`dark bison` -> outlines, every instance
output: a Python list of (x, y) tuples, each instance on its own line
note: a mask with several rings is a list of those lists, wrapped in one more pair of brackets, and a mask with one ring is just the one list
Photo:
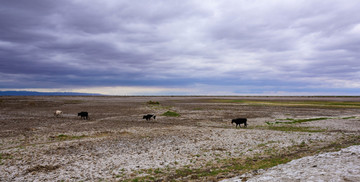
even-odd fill
[(239, 118), (235, 119), (232, 119), (232, 124), (235, 123), (236, 123), (236, 128), (237, 128), (238, 124), (240, 128), (242, 126), (240, 124), (244, 124), (244, 127), (247, 127), (247, 119), (245, 118)]
[(81, 116), (81, 119), (85, 119), (88, 120), (89, 119), (88, 112), (87, 112), (81, 111), (83, 112), (78, 113), (78, 116)]
[(144, 115), (143, 118), (144, 119), (148, 120), (147, 121), (151, 119), (153, 117), (155, 120), (156, 116), (157, 115), (148, 114), (146, 115)]

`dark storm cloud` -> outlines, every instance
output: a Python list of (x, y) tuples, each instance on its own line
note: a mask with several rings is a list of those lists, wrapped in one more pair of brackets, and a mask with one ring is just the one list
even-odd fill
[[(342, 85), (348, 89), (360, 89), (359, 78), (360, 13), (357, 13), (360, 3), (356, 1), (311, 1), (307, 0), (297, 1), (251, 1), (247, 0), (235, 1), (229, 0), (216, 2), (212, 1), (168, 1), (158, 0), (144, 1), (84, 1), (80, 0), (54, 1), (35, 0), (31, 1), (9, 1), (1, 1), (0, 12), (0, 88), (55, 88), (117, 86), (148, 86), (190, 88), (198, 87), (198, 92), (206, 94), (208, 90), (214, 90), (218, 93), (243, 93), (244, 88), (253, 93), (290, 92), (306, 93), (301, 88), (307, 88), (315, 92), (312, 88), (318, 86), (322, 88), (317, 90), (323, 92), (327, 88), (335, 90)], [(347, 94), (351, 91), (343, 89)]]

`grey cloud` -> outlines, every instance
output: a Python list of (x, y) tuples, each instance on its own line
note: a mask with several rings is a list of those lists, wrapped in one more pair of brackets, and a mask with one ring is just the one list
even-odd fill
[[(225, 83), (232, 85), (241, 84), (248, 80), (260, 86), (265, 84), (288, 87), (293, 87), (286, 80), (293, 80), (297, 84), (313, 86), (313, 82), (303, 82), (308, 78), (317, 77), (338, 80), (358, 81), (357, 70), (360, 66), (358, 62), (359, 32), (350, 32), (360, 21), (360, 16), (357, 12), (357, 1), (281, 1), (219, 1), (164, 1), (160, 0), (148, 1), (86, 1), (3, 1), (0, 12), (0, 72), (8, 78), (12, 75), (17, 84), (29, 87), (25, 82), (32, 83), (38, 87), (49, 87), (82, 85), (86, 86), (93, 85), (109, 86), (124, 85), (149, 85), (148, 80), (155, 85), (191, 85), (199, 83), (208, 83), (213, 85)], [(12, 86), (8, 82), (0, 81), (0, 85)], [(26, 78), (19, 75), (29, 75)]]

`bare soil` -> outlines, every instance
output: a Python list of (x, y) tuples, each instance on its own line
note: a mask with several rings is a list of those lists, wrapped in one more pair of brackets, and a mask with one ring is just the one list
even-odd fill
[[(79, 96), (37, 96), (35, 97), (0, 97), (0, 181), (127, 181), (169, 181), (173, 180), (184, 181), (215, 181), (240, 175), (247, 170), (233, 170), (231, 160), (247, 161), (244, 159), (263, 159), (270, 158), (279, 154), (302, 153), (302, 155), (309, 155), (316, 151), (320, 152), (328, 146), (344, 143), (348, 145), (359, 144), (360, 128), (360, 107), (356, 105), (327, 106), (323, 105), (289, 105), (288, 102), (330, 102), (353, 103), (360, 102), (360, 97), (135, 97)], [(237, 128), (231, 124), (231, 118), (248, 117), (248, 128)], [(291, 124), (279, 124), (279, 122), (287, 122), (289, 118), (294, 119), (323, 118), (318, 120)], [(82, 111), (89, 112), (90, 120), (83, 120), (76, 114)], [(148, 121), (142, 119), (144, 114), (155, 114), (157, 119)], [(181, 115), (177, 117), (161, 116), (169, 110)], [(53, 114), (55, 110), (63, 110), (63, 115), (57, 118)], [(227, 102), (223, 100), (240, 100), (257, 102)], [(304, 131), (293, 131), (290, 127), (299, 127)], [(219, 168), (232, 169), (214, 173)], [(156, 101), (161, 104), (148, 104), (147, 101)], [(281, 130), (276, 126), (284, 126)], [(266, 104), (259, 104), (260, 100)]]

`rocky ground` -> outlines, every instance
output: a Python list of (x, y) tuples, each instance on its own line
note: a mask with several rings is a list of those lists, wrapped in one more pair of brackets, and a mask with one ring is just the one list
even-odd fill
[[(236, 176), (241, 176), (232, 180), (263, 180), (261, 179), (278, 180), (274, 171), (285, 175), (286, 171), (280, 171), (281, 166), (294, 164), (299, 167), (295, 161), (272, 168), (268, 171), (253, 168), (245, 169), (235, 169), (233, 161), (241, 161), (237, 164), (245, 166), (249, 160), (258, 161), (282, 154), (291, 157), (290, 153), (309, 155), (316, 151), (331, 145), (343, 147), (341, 143), (356, 144), (360, 133), (360, 98), (356, 97), (234, 97), (0, 97), (0, 181), (125, 181), (169, 181), (173, 180), (186, 181), (216, 181)], [(248, 118), (248, 128), (235, 128), (231, 123), (231, 118), (244, 117)], [(356, 175), (351, 175), (359, 169), (341, 168), (343, 175), (337, 176), (343, 180), (359, 179)], [(307, 160), (304, 164), (312, 163), (309, 169), (315, 169), (326, 173), (327, 163)], [(339, 152), (339, 156), (345, 154), (356, 159), (356, 149), (350, 148)], [(279, 180), (296, 179), (314, 179), (305, 178), (307, 171)], [(89, 111), (90, 120), (81, 120), (76, 114), (82, 111)], [(316, 155), (315, 157), (324, 161), (334, 157), (335, 153)], [(145, 121), (142, 116), (149, 113), (158, 115), (155, 120)], [(163, 115), (167, 110), (181, 115), (174, 117)], [(53, 112), (58, 109), (65, 113), (60, 117), (54, 117)], [(148, 104), (150, 100), (159, 102), (161, 104)], [(319, 176), (311, 175), (316, 179), (324, 179)], [(254, 175), (260, 171), (264, 172), (260, 175)], [(308, 119), (315, 119), (296, 123)]]
[(254, 172), (244, 174), (241, 176), (226, 180), (222, 180), (222, 182), (239, 182), (245, 179), (249, 182), (257, 182), (264, 181), (268, 182), (291, 181), (351, 181), (355, 182), (360, 181), (360, 145), (356, 145), (341, 150), (337, 152), (324, 153), (313, 156), (304, 157), (287, 163), (276, 166), (267, 170), (258, 170)]

